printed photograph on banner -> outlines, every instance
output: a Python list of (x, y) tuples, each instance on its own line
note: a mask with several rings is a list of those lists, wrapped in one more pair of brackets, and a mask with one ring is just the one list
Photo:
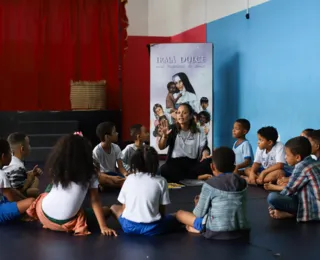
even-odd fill
[(161, 124), (164, 119), (170, 124), (175, 124), (176, 115), (176, 111), (180, 104), (187, 103), (191, 105), (194, 111), (193, 115), (200, 131), (204, 133), (207, 137), (209, 147), (212, 148), (213, 128), (213, 103), (212, 93), (213, 85), (212, 67), (213, 57), (213, 45), (210, 43), (171, 43), (167, 44), (156, 44), (151, 46), (150, 51), (150, 68), (151, 72), (150, 83), (150, 145), (156, 148), (159, 154), (167, 154), (167, 149), (159, 150), (158, 143), (162, 134), (161, 129)]

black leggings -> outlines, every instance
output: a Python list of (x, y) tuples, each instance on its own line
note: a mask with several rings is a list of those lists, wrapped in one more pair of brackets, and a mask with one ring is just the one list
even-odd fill
[(196, 159), (191, 159), (187, 157), (182, 157), (178, 158), (170, 158), (165, 164), (160, 167), (160, 174), (169, 182), (178, 182), (184, 179), (197, 179), (198, 176), (204, 174), (211, 174), (212, 172), (210, 167), (211, 159), (206, 159), (200, 162)]

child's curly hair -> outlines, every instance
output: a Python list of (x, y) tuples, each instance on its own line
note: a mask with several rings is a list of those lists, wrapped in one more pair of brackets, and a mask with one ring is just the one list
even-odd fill
[(67, 188), (71, 181), (75, 183), (85, 187), (96, 173), (93, 160), (92, 153), (92, 148), (89, 141), (85, 138), (78, 135), (70, 134), (60, 138), (49, 156), (46, 163), (45, 170), (50, 174), (55, 185), (61, 184), (63, 188)]

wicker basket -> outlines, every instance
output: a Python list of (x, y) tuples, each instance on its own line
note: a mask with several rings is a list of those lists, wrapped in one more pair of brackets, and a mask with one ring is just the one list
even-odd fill
[(70, 97), (71, 105), (72, 110), (106, 110), (106, 81), (104, 80), (95, 82), (85, 81), (79, 81), (77, 82), (71, 81)]

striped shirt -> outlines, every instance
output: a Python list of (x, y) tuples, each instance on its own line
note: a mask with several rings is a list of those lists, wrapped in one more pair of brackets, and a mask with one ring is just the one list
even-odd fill
[(0, 205), (4, 198), (2, 191), (2, 189), (6, 189), (11, 188), (10, 182), (9, 181), (7, 177), (6, 176), (5, 172), (1, 169), (0, 170)]
[(297, 214), (296, 218), (298, 222), (303, 222), (315, 220), (320, 220), (320, 162), (315, 160), (308, 156), (302, 161), (295, 165), (295, 167), (287, 185), (281, 192), (282, 195), (292, 196), (293, 195), (297, 195), (299, 200)]
[(26, 180), (27, 180), (27, 171), (25, 167), (23, 162), (18, 158), (14, 156), (12, 156), (12, 159), (10, 164), (9, 165), (9, 166), (3, 168), (4, 172), (5, 172), (7, 177), (10, 182), (12, 188), (17, 189), (23, 188), (24, 185)]

